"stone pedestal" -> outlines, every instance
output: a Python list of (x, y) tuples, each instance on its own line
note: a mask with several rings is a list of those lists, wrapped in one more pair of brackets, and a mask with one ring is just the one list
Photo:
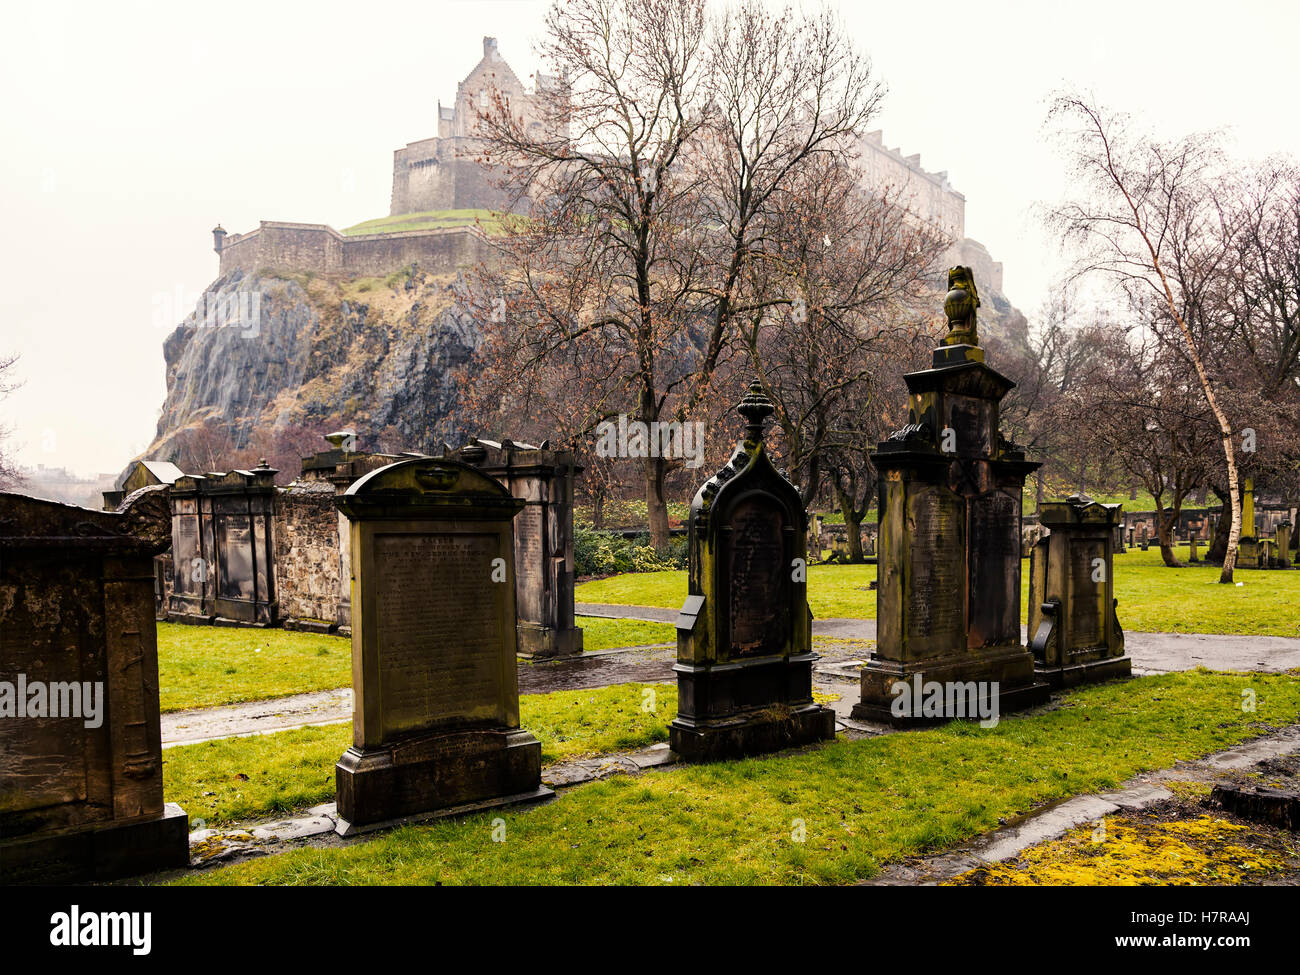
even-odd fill
[(999, 433), (999, 402), (1015, 385), (985, 364), (975, 325), (976, 290), (966, 268), (950, 270), (950, 290), (946, 304), (951, 331), (945, 344), (934, 351), (932, 368), (905, 376), (911, 400), (909, 422), (871, 454), (879, 475), (877, 647), (861, 674), (861, 700), (852, 713), (859, 719), (904, 726), (975, 716), (963, 709), (945, 708), (941, 714), (922, 712), (904, 688), (975, 683), (978, 691), (996, 695), (1000, 713), (1044, 703), (1049, 685), (1035, 677), (1033, 657), (1020, 642), (1021, 493), (1026, 476), (1039, 467)]
[(359, 479), (336, 501), (350, 527), (354, 712), (354, 741), (336, 766), (339, 832), (344, 835), (398, 820), (549, 797), (552, 793), (540, 785), (540, 744), (519, 726), (513, 536), (511, 522), (523, 505), (494, 480), (467, 465), (446, 459), (414, 458), (385, 466)]
[(747, 420), (746, 435), (726, 466), (700, 488), (692, 502), (689, 531), (689, 591), (678, 621), (678, 713), (670, 727), (670, 747), (689, 762), (733, 758), (834, 739), (834, 712), (813, 702), (811, 618), (807, 605), (807, 518), (798, 491), (770, 462), (762, 442), (763, 427), (774, 408), (755, 382), (738, 409)]
[(1048, 502), (1041, 507), (1042, 521), (1051, 533), (1036, 544), (1031, 554), (1029, 612), (1029, 630), (1037, 675), (1056, 688), (1132, 675), (1130, 658), (1125, 654), (1123, 632), (1117, 619), (1113, 585), (1113, 528), (1121, 517), (1120, 505), (1103, 505), (1078, 494), (1063, 502)]
[(444, 455), (470, 464), (499, 481), (525, 506), (514, 522), (517, 579), (518, 653), (525, 658), (551, 658), (582, 654), (582, 630), (575, 626), (574, 596), (575, 568), (573, 549), (573, 483), (580, 470), (571, 451), (552, 450), (546, 441), (540, 447), (516, 442), (478, 439)]
[(97, 881), (188, 864), (188, 818), (178, 806), (164, 803), (160, 733), (153, 558), (170, 543), (170, 516), (165, 485), (133, 491), (115, 513), (97, 511), (9, 494), (0, 496), (0, 747), (0, 882), (52, 884)]

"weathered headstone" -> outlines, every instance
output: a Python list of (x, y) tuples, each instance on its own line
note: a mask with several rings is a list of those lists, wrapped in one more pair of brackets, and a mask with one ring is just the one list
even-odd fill
[(799, 492), (772, 464), (763, 445), (763, 428), (774, 409), (756, 381), (737, 409), (746, 420), (746, 437), (736, 448), (729, 462), (697, 491), (690, 510), (688, 595), (678, 620), (678, 713), (670, 727), (670, 748), (689, 761), (736, 757), (834, 738), (834, 712), (813, 702), (811, 625), (806, 582), (806, 515)]
[(1256, 569), (1261, 567), (1261, 555), (1256, 524), (1253, 483), (1253, 479), (1245, 478), (1242, 498), (1242, 514), (1236, 566), (1245, 569)]
[(1189, 534), (1189, 563), (1199, 563), (1200, 560), (1197, 549), (1198, 543), (1197, 533), (1194, 531)]
[(1131, 675), (1131, 661), (1124, 651), (1123, 632), (1117, 620), (1113, 584), (1113, 529), (1121, 517), (1120, 504), (1103, 505), (1078, 494), (1063, 502), (1045, 502), (1040, 509), (1043, 524), (1051, 532), (1036, 544), (1031, 555), (1029, 610), (1029, 630), (1037, 674), (1055, 688)]
[(166, 487), (147, 487), (128, 496), (117, 512), (97, 511), (10, 494), (0, 494), (0, 784), (0, 882), (52, 884), (107, 879), (188, 864), (188, 817), (177, 805), (164, 803), (152, 559), (170, 543)]
[(278, 622), (271, 528), (276, 489), (274, 481), (277, 471), (263, 463), (255, 469), (203, 475), (182, 475), (169, 488), (173, 515), (172, 553), (175, 576), (167, 618), (173, 622), (233, 624), (271, 626)]
[(1291, 568), (1291, 524), (1290, 520), (1283, 520), (1277, 528), (1277, 555), (1279, 568)]
[(517, 580), (518, 650), (521, 656), (533, 658), (572, 656), (583, 652), (582, 630), (575, 625), (575, 565), (573, 549), (573, 504), (575, 475), (582, 470), (571, 451), (553, 450), (546, 441), (539, 447), (505, 440), (501, 442), (479, 439), (445, 455), (471, 464), (504, 484), (512, 495), (526, 504), (514, 523)]
[(976, 326), (977, 293), (968, 268), (951, 269), (945, 307), (951, 331), (933, 355), (933, 367), (905, 376), (910, 395), (910, 420), (871, 455), (878, 472), (879, 551), (877, 600), (878, 644), (861, 675), (861, 700), (852, 713), (860, 719), (902, 725), (966, 716), (947, 707), (927, 714), (909, 688), (945, 688), (972, 683), (985, 696), (995, 695), (1003, 712), (1045, 702), (1050, 688), (1034, 676), (1033, 657), (1020, 641), (1021, 499), (1025, 477), (1041, 465), (1026, 461), (1022, 449), (1007, 441), (999, 431), (999, 402), (1015, 385), (985, 364)]
[(357, 480), (335, 503), (347, 517), (351, 534), (352, 638), (354, 710), (354, 742), (336, 765), (339, 832), (345, 836), (367, 826), (402, 818), (544, 798), (552, 793), (540, 785), (540, 744), (519, 726), (512, 520), (524, 505), (498, 482), (467, 465), (445, 459), (417, 457), (385, 466)]

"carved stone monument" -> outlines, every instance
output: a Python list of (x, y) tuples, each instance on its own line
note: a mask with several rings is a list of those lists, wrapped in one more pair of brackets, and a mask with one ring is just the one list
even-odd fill
[(1278, 567), (1285, 569), (1291, 567), (1291, 532), (1292, 526), (1289, 520), (1283, 520), (1278, 526), (1276, 531)]
[(726, 465), (700, 488), (692, 502), (689, 526), (689, 589), (677, 623), (679, 711), (670, 728), (670, 747), (686, 760), (697, 761), (736, 757), (834, 738), (834, 713), (812, 699), (811, 615), (807, 605), (806, 562), (807, 517), (798, 491), (772, 464), (763, 445), (763, 427), (774, 409), (756, 381), (737, 409), (747, 422), (745, 436)]
[(970, 714), (925, 714), (892, 705), (910, 697), (901, 687), (975, 682), (982, 692), (995, 693), (1002, 712), (1036, 705), (1048, 699), (1049, 687), (1035, 677), (1032, 656), (1020, 641), (1021, 499), (1025, 477), (1039, 466), (999, 433), (999, 402), (1015, 385), (985, 364), (976, 326), (977, 293), (968, 267), (949, 270), (950, 289), (945, 304), (950, 331), (933, 356), (932, 368), (905, 376), (910, 395), (910, 420), (871, 455), (878, 472), (878, 646), (861, 673), (861, 700), (852, 713), (860, 719), (902, 725), (927, 723)]
[(339, 833), (346, 835), (386, 821), (545, 798), (553, 793), (540, 785), (540, 744), (519, 726), (512, 520), (523, 506), (501, 484), (467, 465), (446, 459), (418, 457), (381, 467), (353, 483), (335, 503), (347, 517), (351, 534), (352, 640), (354, 707), (354, 742), (336, 766)]
[(164, 804), (152, 561), (170, 542), (166, 487), (156, 485), (131, 493), (116, 512), (102, 512), (0, 492), (0, 882), (52, 884), (102, 880), (188, 864), (188, 817), (176, 804)]
[(578, 655), (582, 652), (582, 630), (575, 626), (574, 597), (575, 564), (573, 550), (573, 482), (580, 470), (571, 451), (552, 450), (546, 441), (539, 447), (521, 443), (478, 439), (445, 455), (472, 465), (504, 484), (513, 496), (526, 504), (514, 523), (517, 580), (518, 650), (521, 657), (544, 658)]
[(263, 463), (257, 468), (205, 475), (182, 475), (170, 487), (173, 522), (172, 558), (175, 575), (168, 616), (172, 622), (240, 624), (272, 627), (278, 620), (271, 528), (276, 489), (274, 481), (277, 471)]
[(1253, 479), (1245, 478), (1242, 496), (1242, 510), (1238, 552), (1236, 567), (1255, 569), (1261, 568), (1260, 546), (1257, 533), (1254, 498)]
[(1079, 494), (1063, 502), (1045, 502), (1040, 509), (1043, 524), (1051, 533), (1038, 542), (1031, 553), (1029, 610), (1029, 630), (1037, 674), (1055, 688), (1131, 675), (1131, 659), (1125, 654), (1123, 632), (1117, 619), (1113, 585), (1113, 529), (1122, 516), (1120, 504), (1101, 504)]

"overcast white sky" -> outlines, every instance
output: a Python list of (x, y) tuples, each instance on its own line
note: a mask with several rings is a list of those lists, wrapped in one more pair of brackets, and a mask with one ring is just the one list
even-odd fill
[[(151, 440), (166, 387), (161, 342), (217, 273), (209, 230), (219, 221), (231, 232), (247, 231), (263, 219), (329, 223), (338, 229), (388, 212), (392, 149), (435, 134), (435, 106), (478, 61), (484, 33), (498, 36), (502, 53), (524, 80), (538, 68), (531, 45), (541, 26), (545, 0), (459, 0), (398, 2), (34, 3), (6, 14), (0, 107), (0, 352), (19, 352), (22, 388), (0, 405), (0, 424), (17, 428), (12, 445), (21, 464), (68, 467), (81, 473), (116, 472)], [(1110, 104), (1141, 115), (1162, 136), (1230, 126), (1236, 152), (1245, 157), (1300, 150), (1295, 93), (1300, 87), (1300, 6), (1292, 3), (1100, 2), (845, 2), (841, 14), (891, 90), (878, 122), (889, 145), (921, 153), (923, 167), (945, 171), (967, 199), (966, 230), (1005, 264), (1005, 291), (1032, 319), (1061, 264), (1030, 209), (1062, 193), (1062, 164), (1042, 137), (1046, 97), (1063, 83), (1086, 87)]]

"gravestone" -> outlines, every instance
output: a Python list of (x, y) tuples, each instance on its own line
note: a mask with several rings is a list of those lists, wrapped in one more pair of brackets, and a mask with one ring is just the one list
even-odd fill
[(416, 457), (379, 468), (353, 483), (335, 502), (348, 519), (351, 538), (353, 711), (354, 742), (336, 765), (339, 834), (347, 835), (388, 821), (545, 798), (553, 793), (540, 786), (540, 744), (519, 726), (512, 520), (524, 505), (496, 481), (470, 466), (446, 459)]
[(181, 475), (170, 487), (172, 518), (173, 591), (169, 599), (168, 618), (171, 622), (234, 625), (271, 626), (278, 622), (272, 532), (276, 470), (267, 466), (264, 460), (258, 468), (203, 475)]
[(834, 738), (834, 712), (813, 702), (811, 616), (807, 604), (806, 561), (806, 514), (799, 492), (771, 462), (763, 445), (763, 428), (775, 408), (755, 381), (737, 409), (746, 421), (746, 434), (727, 464), (700, 487), (692, 502), (689, 527), (689, 589), (678, 622), (678, 712), (670, 727), (670, 748), (690, 762), (737, 757)]
[(0, 492), (0, 783), (0, 880), (6, 883), (64, 883), (103, 880), (188, 864), (188, 817), (176, 804), (164, 803), (152, 560), (170, 544), (166, 487), (154, 486), (131, 493), (116, 512), (97, 511)]
[(1189, 563), (1195, 564), (1200, 562), (1197, 549), (1198, 541), (1197, 535), (1194, 531), (1189, 534)]
[(1289, 520), (1282, 520), (1277, 529), (1277, 555), (1279, 568), (1291, 568), (1290, 550), (1291, 546), (1291, 524)]
[(1124, 651), (1123, 632), (1117, 620), (1113, 584), (1113, 530), (1121, 517), (1120, 504), (1101, 504), (1079, 494), (1063, 502), (1046, 502), (1040, 508), (1042, 522), (1051, 532), (1036, 544), (1031, 554), (1029, 608), (1029, 630), (1037, 675), (1055, 688), (1130, 676), (1131, 661)]
[(1245, 478), (1242, 499), (1242, 514), (1236, 566), (1240, 568), (1257, 569), (1261, 567), (1261, 554), (1256, 525), (1253, 484), (1253, 479)]
[(573, 549), (573, 487), (576, 474), (582, 470), (571, 451), (554, 451), (546, 441), (539, 447), (521, 443), (478, 439), (454, 451), (444, 451), (444, 455), (472, 465), (504, 484), (512, 495), (526, 504), (514, 522), (517, 582), (518, 653), (525, 658), (547, 658), (580, 655), (583, 649), (582, 630), (575, 626), (575, 565)]
[(962, 715), (945, 708), (939, 715), (893, 704), (906, 699), (919, 706), (907, 688), (974, 682), (981, 693), (996, 696), (1002, 712), (1045, 702), (1050, 688), (1035, 677), (1032, 654), (1020, 643), (1021, 499), (1025, 477), (1041, 465), (1026, 460), (1022, 449), (1007, 441), (999, 429), (999, 403), (1015, 384), (986, 365), (978, 340), (976, 313), (979, 299), (969, 269), (960, 266), (949, 271), (950, 290), (944, 303), (950, 331), (933, 355), (931, 368), (905, 376), (910, 396), (909, 423), (881, 444), (871, 456), (878, 472), (878, 529), (877, 648), (861, 672), (861, 700), (852, 713), (860, 719), (897, 725), (928, 723)]

